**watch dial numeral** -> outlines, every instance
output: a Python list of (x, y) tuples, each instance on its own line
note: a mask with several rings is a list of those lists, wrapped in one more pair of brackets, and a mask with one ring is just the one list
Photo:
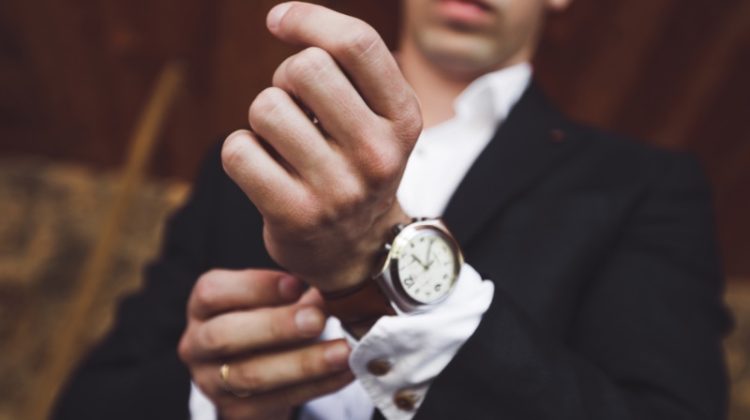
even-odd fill
[(436, 292), (440, 292), (440, 291), (442, 288), (442, 284), (435, 284), (434, 289)]
[(413, 278), (409, 277), (409, 278), (404, 279), (404, 283), (405, 287), (410, 288), (414, 285), (414, 281)]

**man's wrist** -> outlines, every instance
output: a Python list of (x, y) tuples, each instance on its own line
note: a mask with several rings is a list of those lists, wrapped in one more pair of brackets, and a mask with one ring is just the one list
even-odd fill
[(390, 210), (375, 222), (367, 238), (361, 239), (368, 242), (361, 248), (365, 249), (357, 256), (353, 256), (350, 261), (344, 261), (338, 270), (332, 270), (326, 273), (324, 278), (306, 278), (308, 282), (314, 285), (325, 294), (334, 294), (354, 288), (371, 279), (381, 268), (386, 255), (385, 246), (392, 238), (393, 227), (399, 224), (407, 224), (411, 222), (411, 218), (403, 212), (397, 202)]

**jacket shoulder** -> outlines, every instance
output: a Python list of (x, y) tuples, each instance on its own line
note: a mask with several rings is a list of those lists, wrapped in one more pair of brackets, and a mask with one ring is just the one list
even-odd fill
[(648, 179), (652, 181), (666, 177), (677, 179), (682, 183), (699, 184), (706, 188), (708, 183), (703, 168), (696, 157), (688, 152), (664, 148), (657, 144), (595, 127), (575, 121), (569, 121), (568, 130), (575, 136), (583, 142), (584, 154), (597, 160), (601, 168), (609, 168), (630, 176), (634, 179)]

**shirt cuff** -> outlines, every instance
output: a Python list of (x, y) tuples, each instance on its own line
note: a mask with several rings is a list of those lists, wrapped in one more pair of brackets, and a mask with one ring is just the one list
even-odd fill
[(453, 292), (444, 302), (425, 312), (395, 316), (383, 316), (359, 342), (352, 341), (353, 350), (349, 362), (353, 372), (375, 405), (388, 420), (409, 420), (415, 415), (429, 388), (430, 383), (449, 363), (462, 345), (474, 332), (491, 303), (494, 293), (494, 284), (490, 281), (483, 281), (478, 273), (468, 264), (464, 264)]
[(190, 420), (217, 420), (217, 411), (215, 406), (209, 398), (191, 381), (191, 390), (189, 400)]

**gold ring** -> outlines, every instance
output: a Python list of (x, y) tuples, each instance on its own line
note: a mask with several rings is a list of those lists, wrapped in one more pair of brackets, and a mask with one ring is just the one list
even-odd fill
[(220, 366), (219, 375), (221, 380), (222, 388), (227, 392), (239, 398), (246, 398), (250, 396), (252, 392), (246, 391), (238, 391), (234, 389), (230, 386), (228, 381), (229, 377), (229, 366), (226, 362)]

